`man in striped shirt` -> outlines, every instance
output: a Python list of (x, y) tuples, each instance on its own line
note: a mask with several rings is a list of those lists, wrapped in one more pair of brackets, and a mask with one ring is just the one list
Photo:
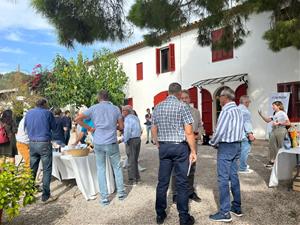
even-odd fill
[[(240, 187), (237, 162), (241, 152), (241, 143), (243, 136), (243, 119), (242, 114), (234, 102), (235, 96), (234, 92), (229, 88), (225, 88), (220, 95), (220, 105), (222, 106), (222, 110), (219, 116), (215, 132), (210, 142), (211, 145), (218, 148), (217, 157), (217, 168), (219, 192), (220, 210), (215, 214), (208, 217), (214, 221), (229, 222), (232, 220), (230, 212), (237, 216), (242, 216), (241, 205)], [(231, 206), (230, 203), (229, 180), (231, 183), (231, 191), (233, 196), (233, 200)]]

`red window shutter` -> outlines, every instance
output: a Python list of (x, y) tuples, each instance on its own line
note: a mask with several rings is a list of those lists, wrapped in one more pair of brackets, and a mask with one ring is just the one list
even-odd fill
[(141, 62), (142, 63), (138, 63), (136, 64), (137, 76), (137, 80), (143, 80), (143, 63)]
[[(233, 48), (227, 51), (226, 51), (223, 49), (216, 50), (212, 49), (212, 62), (220, 61), (221, 60), (233, 58)], [(224, 32), (224, 28), (222, 28), (211, 32), (212, 38), (212, 46), (213, 46), (221, 39)]]
[[(220, 39), (223, 33), (223, 30), (221, 29), (217, 29), (219, 30), (212, 31), (212, 46), (214, 46)], [(220, 60), (222, 57), (222, 50), (220, 50), (212, 49), (212, 62), (214, 62)]]
[(127, 100), (127, 104), (133, 107), (133, 99), (132, 98), (128, 98)]
[(160, 49), (158, 48), (156, 48), (156, 74), (160, 74)]
[(175, 45), (173, 44), (169, 44), (169, 71), (175, 71)]

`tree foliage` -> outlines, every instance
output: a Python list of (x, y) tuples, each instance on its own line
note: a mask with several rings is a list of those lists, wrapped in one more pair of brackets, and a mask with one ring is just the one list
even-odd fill
[(9, 220), (11, 220), (15, 217), (19, 215), (20, 210), (21, 206), (25, 206), (31, 204), (36, 200), (34, 196), (36, 193), (35, 183), (30, 170), (24, 168), (20, 166), (18, 167), (12, 164), (1, 164), (0, 181), (0, 210), (4, 210), (7, 215)]
[(47, 80), (47, 84), (42, 94), (49, 100), (50, 105), (58, 107), (63, 107), (69, 104), (74, 105), (78, 107), (82, 105), (89, 106), (97, 102), (97, 94), (99, 90), (104, 89), (108, 90), (110, 94), (112, 102), (116, 104), (122, 104), (124, 100), (124, 95), (123, 91), (128, 79), (117, 58), (107, 50), (102, 50), (102, 51), (94, 53), (91, 63), (79, 53), (76, 60), (73, 59), (67, 60), (58, 54), (54, 60), (54, 67), (50, 77)]
[(125, 16), (123, 10), (123, 0), (78, 0), (74, 1), (68, 0), (31, 0), (32, 4), (35, 9), (49, 19), (49, 20), (55, 27), (58, 33), (60, 43), (69, 47), (73, 47), (75, 41), (84, 44), (90, 44), (97, 40), (103, 41), (106, 40), (123, 40), (126, 36), (127, 30), (125, 24)]
[[(221, 48), (226, 48), (232, 45), (236, 48), (242, 45), (245, 39), (250, 32), (247, 28), (247, 23), (250, 14), (270, 11), (272, 13), (270, 29), (266, 31), (263, 38), (267, 40), (270, 48), (274, 51), (278, 51), (283, 48), (293, 46), (300, 50), (300, 2), (297, 0), (237, 0), (235, 1), (229, 0), (136, 0), (129, 13), (128, 19), (140, 28), (145, 28), (151, 31), (144, 36), (146, 41), (150, 45), (157, 45), (169, 37), (166, 33), (178, 30), (182, 25), (188, 25), (190, 20), (196, 18), (202, 21), (198, 23), (198, 43), (202, 46), (209, 46), (212, 42), (211, 32), (216, 29), (222, 27), (226, 27), (223, 37), (218, 47)], [(164, 13), (155, 13), (154, 11), (159, 7)], [(154, 12), (155, 17), (148, 15)]]
[[(242, 45), (250, 32), (247, 27), (247, 23), (249, 15), (262, 12), (271, 12), (270, 28), (265, 33), (263, 38), (267, 40), (271, 49), (277, 51), (283, 48), (291, 46), (300, 49), (300, 0), (135, 0), (128, 14), (127, 19), (138, 27), (150, 31), (143, 37), (148, 45), (160, 45), (162, 41), (170, 39), (170, 33), (177, 30), (184, 25), (189, 25), (192, 21), (201, 20), (198, 24), (198, 43), (202, 46), (208, 46), (212, 44), (211, 31), (221, 27), (226, 27), (225, 33), (218, 47), (227, 47), (232, 44), (236, 48)], [(60, 42), (67, 46), (73, 46), (74, 40), (82, 44), (88, 44), (98, 40), (123, 40), (130, 32), (125, 25), (126, 21), (123, 9), (123, 1), (113, 0), (79, 0), (75, 1), (65, 0), (32, 0), (33, 6), (53, 23), (58, 32)]]

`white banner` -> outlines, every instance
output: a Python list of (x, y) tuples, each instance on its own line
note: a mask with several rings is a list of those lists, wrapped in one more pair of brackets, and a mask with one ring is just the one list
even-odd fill
[[(290, 92), (280, 92), (278, 93), (272, 93), (269, 99), (268, 116), (272, 116), (274, 112), (272, 108), (272, 103), (276, 101), (281, 101), (283, 103), (284, 109), (285, 112), (288, 113), (288, 109), (290, 94)], [(272, 129), (272, 122), (268, 124), (267, 128), (267, 132), (270, 133)]]

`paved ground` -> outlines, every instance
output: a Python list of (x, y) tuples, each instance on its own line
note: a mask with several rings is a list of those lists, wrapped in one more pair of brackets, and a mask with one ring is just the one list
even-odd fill
[[(148, 169), (140, 175), (143, 181), (142, 185), (127, 189), (129, 196), (125, 201), (121, 202), (114, 196), (111, 204), (107, 207), (103, 207), (98, 203), (99, 199), (90, 201), (86, 201), (78, 190), (74, 181), (69, 181), (61, 183), (57, 181), (52, 182), (51, 187), (55, 194), (60, 196), (58, 201), (45, 205), (37, 203), (22, 209), (20, 216), (16, 218), (10, 223), (3, 223), (16, 225), (55, 224), (67, 225), (78, 224), (114, 224), (118, 225), (133, 224), (155, 224), (155, 214), (154, 210), (155, 196), (155, 189), (157, 181), (158, 155), (158, 150), (151, 144), (141, 146), (142, 147), (140, 164)], [(254, 172), (251, 174), (244, 174), (240, 175), (244, 216), (240, 218), (233, 217), (232, 225), (276, 225), (295, 225), (300, 224), (300, 192), (288, 191), (286, 184), (282, 184), (277, 188), (268, 188), (267, 185), (271, 170), (265, 168), (264, 165), (267, 161), (268, 148), (264, 142), (257, 142), (253, 148), (249, 159), (249, 163)], [(196, 218), (196, 224), (204, 225), (216, 224), (208, 220), (208, 215), (216, 211), (218, 206), (218, 195), (216, 177), (216, 150), (207, 146), (199, 146), (199, 158), (197, 164), (196, 180), (195, 180), (197, 192), (203, 198), (201, 203), (190, 202), (190, 208), (191, 214)], [(179, 224), (176, 207), (169, 200), (168, 217), (164, 223), (169, 225)], [(121, 144), (122, 155), (124, 158), (124, 148)], [(124, 174), (125, 179), (127, 179), (127, 172), (125, 169)]]

